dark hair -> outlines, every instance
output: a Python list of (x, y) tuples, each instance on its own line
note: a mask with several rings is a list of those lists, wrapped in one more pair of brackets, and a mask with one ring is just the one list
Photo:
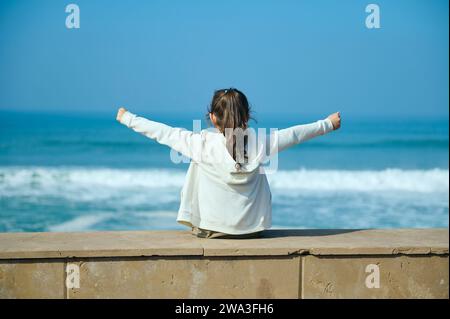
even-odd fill
[[(211, 113), (215, 116), (217, 128), (222, 132), (227, 139), (227, 150), (239, 166), (235, 168), (240, 168), (242, 164), (248, 161), (246, 150), (248, 139), (247, 133), (243, 135), (243, 146), (237, 145), (237, 136), (239, 142), (239, 134), (241, 134), (247, 129), (249, 120), (251, 119), (251, 109), (244, 93), (234, 88), (230, 88), (228, 89), (221, 89), (215, 91), (210, 105), (208, 111), (207, 119)], [(227, 129), (233, 130), (233, 134), (227, 134)]]

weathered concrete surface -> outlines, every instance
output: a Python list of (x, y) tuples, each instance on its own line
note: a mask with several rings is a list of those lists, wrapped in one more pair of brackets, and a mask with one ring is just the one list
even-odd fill
[(45, 298), (60, 299), (64, 298), (65, 284), (65, 276), (64, 263), (61, 261), (48, 260), (45, 259), (41, 260), (22, 261), (14, 260), (0, 260), (0, 299), (9, 298)]
[[(302, 289), (301, 294), (302, 298), (448, 298), (449, 288), (449, 263), (448, 256), (408, 256), (404, 255), (392, 257), (383, 256), (369, 257), (340, 257), (306, 256), (302, 257)], [(374, 287), (370, 288), (365, 283), (370, 272), (366, 272), (367, 265), (377, 265), (379, 269), (380, 279), (378, 288)]]
[(300, 257), (254, 258), (199, 258), (195, 257), (185, 258), (136, 257), (132, 259), (119, 260), (113, 259), (89, 259), (79, 262), (81, 283), (79, 289), (68, 289), (68, 298), (74, 298), (295, 298), (299, 298), (299, 282), (300, 278), (299, 269)]
[(448, 229), (396, 229), (394, 230), (276, 230), (268, 231), (263, 238), (259, 239), (240, 241), (215, 241), (207, 240), (202, 244), (205, 256), (218, 256), (225, 255), (229, 256), (246, 255), (273, 255), (300, 254), (323, 255), (364, 255), (385, 254), (389, 255), (396, 254), (448, 254), (449, 240), (449, 234)]
[(124, 256), (174, 256), (181, 255), (185, 256), (194, 255), (200, 256), (204, 253), (199, 241), (193, 240), (192, 236), (185, 232), (163, 231), (131, 231), (111, 232), (100, 232), (86, 233), (82, 232), (66, 233), (0, 233), (0, 259), (23, 258), (50, 258), (73, 257), (101, 257)]
[[(449, 238), (448, 229), (393, 229), (389, 230), (277, 230), (269, 231), (260, 239), (237, 240), (199, 239), (186, 232), (174, 231), (108, 232), (86, 233), (0, 233), (0, 298), (448, 298), (448, 252)], [(80, 287), (66, 289), (66, 266), (72, 264), (78, 265)], [(369, 275), (365, 270), (369, 264), (378, 266), (380, 274), (379, 288), (370, 288), (365, 283)]]
[(267, 231), (263, 238), (242, 240), (217, 239), (213, 240), (196, 238), (186, 231), (134, 231), (112, 232), (76, 233), (0, 233), (0, 259), (45, 258), (77, 257), (154, 256), (256, 256), (302, 254), (325, 255), (424, 254), (448, 254), (449, 240), (449, 234), (448, 229), (397, 229), (393, 230), (275, 230)]

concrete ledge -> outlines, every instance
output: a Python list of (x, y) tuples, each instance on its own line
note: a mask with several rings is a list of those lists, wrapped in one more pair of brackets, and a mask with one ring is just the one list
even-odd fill
[(136, 231), (77, 233), (0, 233), (0, 259), (94, 257), (173, 256), (267, 256), (300, 254), (321, 255), (388, 255), (405, 254), (409, 255), (422, 254), (448, 254), (449, 240), (449, 234), (448, 229), (398, 229), (394, 230), (270, 230), (266, 232), (263, 238), (257, 239), (236, 240), (216, 239), (212, 240), (196, 238), (186, 231)]
[[(448, 298), (448, 258), (449, 236), (448, 229), (393, 229), (389, 230), (275, 230), (267, 231), (263, 238), (242, 240), (199, 239), (184, 231), (97, 232), (91, 233), (0, 233), (0, 298)], [(67, 281), (73, 269), (77, 270), (78, 286), (70, 286)]]

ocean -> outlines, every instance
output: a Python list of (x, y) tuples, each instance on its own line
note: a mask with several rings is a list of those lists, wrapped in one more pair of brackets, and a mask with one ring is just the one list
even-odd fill
[[(0, 146), (0, 232), (186, 229), (176, 223), (180, 192), (188, 164), (173, 164), (170, 159), (170, 149), (132, 131), (115, 122), (115, 110), (108, 114), (62, 114), (1, 111)], [(447, 119), (399, 120), (389, 119), (347, 120), (343, 114), (342, 128), (338, 131), (317, 138), (280, 153), (277, 172), (268, 176), (273, 196), (273, 228), (351, 228), (448, 227), (449, 209), (449, 125)], [(296, 119), (292, 116), (279, 117), (265, 116), (252, 126), (271, 128), (282, 128), (315, 120), (312, 118)], [(201, 114), (153, 115), (152, 119), (171, 125), (192, 129), (192, 118), (202, 118)]]

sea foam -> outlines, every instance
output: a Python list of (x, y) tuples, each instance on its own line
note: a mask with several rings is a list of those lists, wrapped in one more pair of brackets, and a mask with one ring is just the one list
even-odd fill
[[(168, 169), (123, 169), (101, 168), (78, 168), (74, 167), (56, 168), (34, 167), (1, 167), (0, 172), (0, 191), (3, 196), (23, 195), (56, 194), (63, 195), (64, 192), (84, 194), (89, 197), (96, 196), (100, 198), (111, 192), (122, 190), (137, 191), (146, 189), (156, 191), (161, 191), (181, 188), (185, 178), (185, 171)], [(282, 170), (267, 176), (272, 189), (320, 191), (346, 191), (361, 192), (384, 191), (404, 191), (426, 193), (449, 191), (449, 170), (436, 168), (427, 170), (409, 170), (395, 169), (373, 170), (312, 170), (308, 169), (290, 170)]]

